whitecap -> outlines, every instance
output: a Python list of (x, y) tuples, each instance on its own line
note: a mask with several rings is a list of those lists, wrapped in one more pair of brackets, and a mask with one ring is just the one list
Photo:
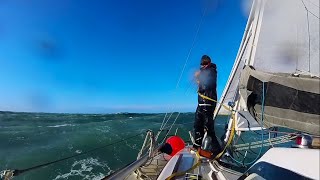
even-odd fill
[(95, 159), (91, 157), (91, 158), (84, 159), (79, 161), (76, 161), (72, 164), (70, 172), (56, 176), (54, 180), (64, 179), (68, 179), (70, 177), (75, 177), (80, 176), (81, 178), (78, 177), (78, 179), (102, 179), (105, 175), (101, 173), (95, 174), (91, 172), (93, 168), (95, 168), (99, 167), (103, 169), (107, 176), (113, 172), (107, 163), (99, 162), (98, 159)]
[(72, 124), (61, 124), (61, 125), (47, 126), (48, 127), (59, 127), (72, 126), (76, 126)]

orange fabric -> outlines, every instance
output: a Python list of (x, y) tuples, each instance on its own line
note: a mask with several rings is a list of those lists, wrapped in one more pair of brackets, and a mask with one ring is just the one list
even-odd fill
[(208, 151), (203, 150), (199, 148), (198, 151), (200, 156), (207, 157), (205, 158), (213, 159), (213, 153)]

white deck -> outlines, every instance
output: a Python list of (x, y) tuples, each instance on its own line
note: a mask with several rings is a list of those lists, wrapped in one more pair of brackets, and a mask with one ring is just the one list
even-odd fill
[(309, 149), (289, 148), (272, 148), (264, 154), (255, 164), (259, 163), (260, 162), (267, 162), (274, 165), (291, 171), (306, 177), (313, 179), (320, 179), (320, 150), (318, 149)]

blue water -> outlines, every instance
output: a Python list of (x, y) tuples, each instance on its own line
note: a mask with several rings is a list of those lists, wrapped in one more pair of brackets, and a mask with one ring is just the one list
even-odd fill
[[(57, 114), (35, 113), (18, 113), (0, 112), (0, 171), (4, 169), (24, 169), (61, 158), (87, 151), (94, 148), (103, 146), (132, 136), (141, 133), (140, 135), (132, 139), (86, 154), (61, 162), (24, 173), (14, 179), (30, 179), (34, 180), (51, 179), (100, 179), (129, 163), (135, 160), (144, 140), (147, 129), (157, 131), (160, 127), (165, 114), (136, 114), (132, 113), (118, 114)], [(180, 114), (176, 123), (169, 134), (174, 134), (178, 127), (178, 135), (182, 136), (185, 140), (189, 140), (188, 131), (193, 129), (194, 113), (186, 113)], [(224, 133), (227, 120), (227, 116), (218, 116), (215, 123), (216, 134), (220, 138)], [(248, 134), (244, 137), (246, 141), (252, 141), (259, 140), (261, 136), (254, 134)], [(169, 126), (178, 114), (174, 113), (168, 123)], [(256, 154), (249, 153), (248, 160), (256, 158)], [(257, 153), (259, 149), (253, 151)], [(264, 153), (267, 149), (268, 148), (264, 148)]]

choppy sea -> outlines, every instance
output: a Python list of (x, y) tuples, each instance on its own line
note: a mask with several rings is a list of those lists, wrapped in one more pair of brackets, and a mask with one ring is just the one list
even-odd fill
[[(24, 113), (0, 112), (0, 171), (6, 169), (24, 169), (55, 160), (77, 154), (113, 143), (141, 133), (134, 138), (85, 154), (60, 162), (44, 167), (23, 173), (14, 179), (38, 180), (49, 179), (59, 180), (62, 179), (100, 179), (135, 160), (140, 149), (148, 129), (155, 131), (159, 130), (164, 118), (170, 116), (163, 114), (141, 114), (131, 113), (109, 114), (60, 114), (38, 113)], [(179, 116), (169, 135), (176, 133), (189, 141), (188, 131), (193, 130), (194, 113), (182, 113)], [(222, 137), (225, 131), (225, 127), (227, 120), (227, 116), (218, 116), (215, 122), (215, 128), (217, 137)], [(245, 140), (252, 141), (259, 140), (260, 136), (257, 134), (248, 135)], [(173, 113), (166, 126), (170, 125), (179, 113)]]

